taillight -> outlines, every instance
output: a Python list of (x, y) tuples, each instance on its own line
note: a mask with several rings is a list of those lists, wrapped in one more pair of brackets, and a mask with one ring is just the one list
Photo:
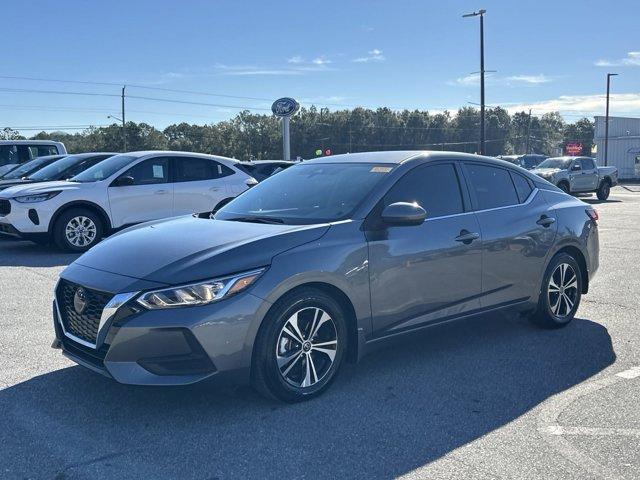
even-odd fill
[(593, 208), (590, 208), (585, 210), (590, 219), (595, 222), (595, 221), (599, 220), (599, 215), (597, 210)]

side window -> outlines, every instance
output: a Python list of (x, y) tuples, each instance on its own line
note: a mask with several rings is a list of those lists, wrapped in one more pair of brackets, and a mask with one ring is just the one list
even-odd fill
[(515, 172), (511, 172), (512, 177), (516, 190), (518, 197), (520, 203), (524, 203), (532, 193), (533, 189), (529, 181), (523, 176)]
[(582, 160), (581, 158), (582, 169), (585, 170), (593, 170), (595, 169), (595, 165), (592, 159), (584, 158)]
[(217, 162), (206, 158), (192, 157), (175, 157), (176, 173), (176, 182), (183, 182), (207, 180), (221, 178), (233, 174), (232, 170)]
[(465, 165), (470, 178), (472, 191), (475, 195), (478, 205), (479, 210), (515, 205), (519, 204), (519, 199), (509, 173), (506, 169), (472, 163)]
[(582, 165), (580, 161), (581, 160), (573, 160), (570, 166), (570, 171), (578, 171), (582, 170)]
[(407, 173), (389, 190), (384, 199), (384, 204), (387, 205), (398, 202), (418, 203), (427, 213), (427, 218), (437, 217), (461, 213), (464, 211), (463, 202), (456, 170), (452, 164), (440, 164), (436, 165), (425, 165), (417, 167)]
[(30, 158), (36, 158), (42, 156), (54, 155), (58, 154), (57, 147), (50, 145), (35, 145), (29, 146)]
[(134, 180), (134, 185), (143, 185), (167, 183), (168, 179), (169, 159), (166, 157), (159, 157), (146, 160), (139, 163), (120, 176), (131, 176)]

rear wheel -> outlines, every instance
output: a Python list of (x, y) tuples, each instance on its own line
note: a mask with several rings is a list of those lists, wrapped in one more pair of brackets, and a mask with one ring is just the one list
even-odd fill
[(102, 222), (98, 214), (91, 210), (84, 208), (73, 208), (63, 213), (56, 221), (53, 228), (53, 235), (55, 244), (63, 250), (73, 252), (83, 252), (87, 250), (97, 243), (103, 237), (103, 227)]
[(342, 362), (346, 348), (347, 336), (345, 315), (338, 302), (322, 291), (312, 288), (305, 288), (284, 297), (275, 305), (272, 311), (267, 317), (256, 339), (252, 378), (254, 386), (263, 394), (290, 403), (310, 399), (324, 392), (336, 376)]
[(601, 184), (597, 191), (597, 197), (598, 199), (603, 201), (607, 200), (610, 194), (611, 185), (609, 181), (608, 180), (604, 180)]
[(547, 328), (560, 328), (569, 324), (574, 317), (581, 299), (582, 285), (582, 274), (579, 264), (570, 254), (560, 253), (553, 257), (546, 270), (544, 276), (537, 309), (532, 319), (541, 326)]

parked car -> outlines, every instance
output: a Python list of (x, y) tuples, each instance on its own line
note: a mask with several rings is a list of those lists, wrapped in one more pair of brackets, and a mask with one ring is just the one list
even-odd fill
[(222, 157), (182, 152), (147, 151), (115, 155), (94, 165), (67, 181), (47, 182), (35, 185), (16, 186), (0, 191), (0, 232), (15, 235), (43, 243), (53, 240), (60, 248), (70, 251), (85, 251), (94, 245), (106, 234), (136, 223), (185, 214), (210, 212), (220, 202), (236, 196), (257, 181), (235, 166), (235, 161)]
[(279, 172), (294, 165), (297, 162), (281, 160), (259, 160), (255, 161), (248, 161), (238, 162), (237, 166), (260, 182), (274, 174)]
[[(103, 160), (117, 154), (104, 152), (105, 153), (87, 153), (63, 156), (56, 156), (40, 157), (20, 166), (9, 172), (0, 178), (0, 190), (13, 186), (59, 180), (65, 180), (70, 178)], [(22, 174), (32, 163), (34, 167), (28, 173)]]
[(596, 192), (598, 200), (606, 200), (609, 196), (611, 187), (618, 184), (618, 169), (614, 167), (597, 167), (593, 157), (576, 157), (566, 156), (550, 158), (541, 163), (537, 168), (531, 172), (557, 186), (566, 193), (575, 193)]
[(62, 155), (67, 153), (64, 143), (44, 140), (0, 140), (0, 175), (4, 174), (15, 166), (29, 161), (41, 156), (58, 155)]
[(498, 156), (498, 158), (509, 162), (519, 166), (528, 170), (530, 170), (534, 168), (547, 158), (547, 156), (539, 154), (524, 154), (520, 155), (504, 155)]
[(26, 177), (51, 164), (65, 157), (65, 155), (53, 155), (49, 156), (43, 156), (22, 164), (15, 166), (4, 174), (0, 176), (0, 190), (23, 182)]
[(313, 397), (327, 389), (345, 360), (355, 361), (386, 339), (459, 318), (508, 309), (526, 314), (545, 328), (565, 327), (572, 320), (598, 266), (598, 231), (596, 210), (523, 169), (486, 157), (451, 152), (379, 152), (329, 156), (301, 163), (263, 181), (220, 209), (214, 219), (185, 217), (144, 224), (111, 236), (64, 269), (55, 290), (55, 345), (76, 362), (125, 384), (164, 385), (189, 384), (209, 378), (229, 378), (252, 383), (265, 394), (291, 402)]

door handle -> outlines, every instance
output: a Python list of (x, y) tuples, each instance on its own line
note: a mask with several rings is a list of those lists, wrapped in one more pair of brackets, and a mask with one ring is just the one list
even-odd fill
[(542, 215), (536, 223), (546, 228), (547, 228), (554, 223), (555, 223), (556, 219), (552, 217), (550, 217), (546, 215)]
[(153, 193), (159, 195), (167, 194), (168, 192), (168, 190), (162, 189), (161, 190), (157, 190)]
[(462, 230), (459, 236), (455, 237), (455, 241), (464, 243), (465, 244), (469, 244), (480, 237), (480, 235), (479, 234), (474, 232), (470, 232), (466, 230)]
[(220, 187), (210, 187), (209, 190), (212, 191), (219, 191), (220, 189)]

